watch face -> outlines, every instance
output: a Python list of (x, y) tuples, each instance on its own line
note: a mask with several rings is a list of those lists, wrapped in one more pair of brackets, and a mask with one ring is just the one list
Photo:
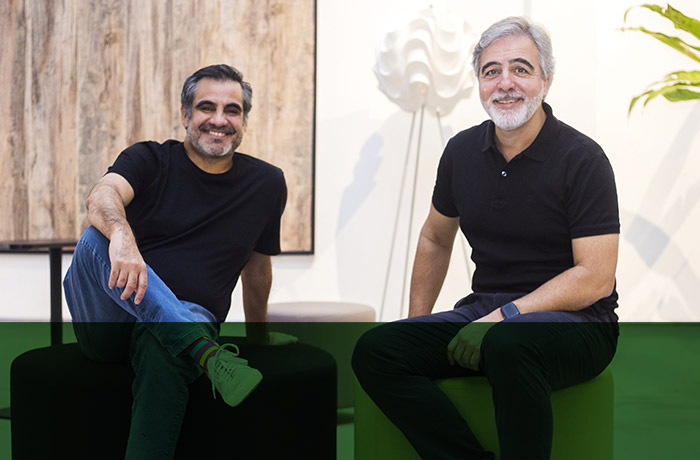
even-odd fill
[(501, 310), (505, 318), (508, 319), (516, 316), (520, 314), (520, 313), (516, 306), (511, 302), (501, 307)]

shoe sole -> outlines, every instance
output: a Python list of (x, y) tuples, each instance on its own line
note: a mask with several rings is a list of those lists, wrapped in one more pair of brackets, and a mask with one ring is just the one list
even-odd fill
[(235, 407), (248, 397), (256, 388), (262, 380), (262, 374), (257, 370), (251, 368), (251, 372), (246, 373), (246, 375), (240, 376), (239, 384), (237, 388), (240, 391), (237, 391), (238, 397), (233, 398), (229, 396), (228, 398), (223, 395), (221, 396), (227, 404), (232, 407)]

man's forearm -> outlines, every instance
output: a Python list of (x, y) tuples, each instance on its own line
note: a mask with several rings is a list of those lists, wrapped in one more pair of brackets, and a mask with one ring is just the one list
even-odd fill
[(271, 267), (263, 262), (258, 264), (256, 260), (246, 266), (242, 274), (243, 290), (243, 302), (246, 325), (246, 335), (249, 341), (260, 344), (268, 344), (269, 340), (267, 328), (267, 307), (272, 279)]
[(259, 286), (246, 288), (244, 281), (243, 296), (244, 311), (246, 322), (267, 322), (267, 306), (270, 290), (270, 283), (265, 286)]
[(514, 301), (521, 313), (528, 313), (540, 311), (577, 311), (589, 306), (612, 293), (612, 288), (598, 287), (602, 284), (597, 280), (598, 276), (584, 268), (575, 266), (558, 275), (530, 293)]
[(267, 305), (271, 288), (272, 280), (272, 270), (270, 256), (254, 252), (241, 273), (241, 280), (243, 284), (243, 300), (246, 322), (267, 322)]
[(619, 234), (608, 234), (571, 240), (574, 256), (574, 266), (551, 279), (530, 293), (514, 301), (521, 313), (526, 313), (540, 311), (574, 311), (582, 309), (591, 305), (597, 301), (610, 295), (614, 290)]
[(130, 226), (127, 221), (125, 209), (122, 199), (118, 192), (111, 185), (105, 184), (97, 184), (93, 189), (88, 197), (86, 204), (88, 212), (88, 222), (97, 229), (110, 240), (117, 234), (135, 243), (133, 233)]
[(409, 317), (423, 315), (431, 313), (443, 284), (449, 265), (452, 249), (451, 247), (441, 246), (421, 235), (419, 242), (413, 267), (410, 290), (409, 303)]
[(125, 206), (133, 197), (133, 190), (121, 176), (107, 174), (93, 189), (86, 203), (88, 211), (88, 221), (110, 241), (109, 250), (109, 256), (111, 264), (111, 271), (108, 285), (110, 289), (115, 287), (123, 288), (121, 296), (122, 300), (126, 300), (135, 294), (134, 301), (137, 305), (143, 300), (147, 287), (147, 266), (140, 252), (132, 230), (126, 218)]

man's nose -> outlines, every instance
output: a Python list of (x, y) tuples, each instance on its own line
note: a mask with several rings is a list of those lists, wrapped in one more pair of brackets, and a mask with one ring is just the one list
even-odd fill
[(504, 70), (501, 74), (499, 81), (499, 88), (506, 91), (513, 89), (514, 79), (513, 81), (512, 75), (508, 70)]
[(211, 118), (210, 121), (212, 123), (220, 126), (226, 124), (226, 118), (223, 109), (221, 110), (217, 110), (213, 113)]

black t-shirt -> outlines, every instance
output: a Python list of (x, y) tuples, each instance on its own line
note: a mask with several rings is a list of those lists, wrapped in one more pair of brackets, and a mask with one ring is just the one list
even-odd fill
[[(531, 292), (547, 281), (573, 266), (572, 239), (589, 236), (618, 233), (620, 229), (616, 188), (612, 168), (602, 149), (591, 139), (555, 118), (550, 107), (543, 103), (547, 118), (534, 143), (507, 163), (495, 145), (495, 126), (491, 120), (459, 133), (450, 140), (440, 161), (432, 202), (437, 211), (446, 216), (460, 218), (460, 226), (472, 248), (472, 258), (476, 265), (472, 285), (474, 292)], [(616, 306), (617, 295), (614, 291), (611, 296), (598, 302), (609, 312)]]
[(234, 153), (232, 169), (222, 174), (209, 174), (197, 167), (187, 156), (182, 142), (169, 140), (162, 144), (151, 142), (138, 143), (123, 151), (108, 170), (124, 177), (134, 189), (135, 197), (125, 210), (144, 259), (179, 299), (199, 304), (210, 310), (220, 322), (224, 320), (230, 307), (231, 295), (243, 268), (254, 251), (269, 255), (280, 253), (280, 220), (286, 201), (287, 191), (283, 172), (277, 167), (243, 153)]

